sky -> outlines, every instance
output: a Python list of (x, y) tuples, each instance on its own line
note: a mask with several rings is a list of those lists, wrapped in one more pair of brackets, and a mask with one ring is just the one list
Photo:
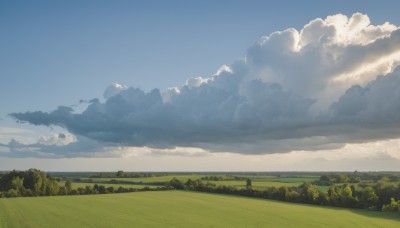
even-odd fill
[(0, 170), (37, 168), (48, 171), (226, 171), (358, 171), (400, 170), (400, 67), (400, 19), (397, 10), (400, 5), (397, 1), (261, 1), (4, 1), (0, 5)]

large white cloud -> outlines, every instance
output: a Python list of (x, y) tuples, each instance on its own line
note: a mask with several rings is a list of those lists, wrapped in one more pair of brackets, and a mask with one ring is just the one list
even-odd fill
[(142, 147), (172, 149), (176, 147), (191, 147), (220, 152), (236, 152), (246, 154), (288, 152), (295, 150), (315, 150), (339, 148), (347, 143), (366, 142), (379, 139), (399, 138), (400, 132), (399, 128), (400, 98), (400, 70), (395, 70), (400, 62), (400, 29), (393, 24), (372, 25), (367, 15), (356, 13), (349, 18), (341, 14), (311, 21), (299, 31), (292, 28), (265, 36), (248, 49), (244, 60), (239, 60), (229, 66), (223, 66), (211, 77), (197, 77), (188, 79), (184, 86), (171, 88), (161, 92), (157, 89), (147, 92), (135, 88), (114, 84), (107, 88), (104, 94), (106, 101), (94, 100), (85, 111), (79, 114), (74, 114), (71, 108), (61, 106), (53, 112), (31, 112), (10, 114), (19, 121), (25, 121), (35, 125), (55, 125), (63, 127), (82, 140), (86, 139), (97, 143), (95, 147), (101, 151), (101, 142), (105, 146)]
[(363, 85), (372, 80), (378, 75), (388, 73), (396, 67), (400, 58), (400, 30), (395, 26), (388, 23), (377, 26), (370, 25), (370, 21), (367, 15), (356, 13), (350, 18), (340, 14), (328, 17), (324, 20), (316, 19), (305, 25), (301, 32), (291, 28), (281, 32), (276, 32), (262, 38), (248, 51), (246, 64), (251, 70), (250, 76), (254, 78), (260, 78), (266, 81), (279, 83), (286, 89), (298, 95), (318, 99), (318, 103), (324, 108), (337, 98), (350, 86), (356, 84)]

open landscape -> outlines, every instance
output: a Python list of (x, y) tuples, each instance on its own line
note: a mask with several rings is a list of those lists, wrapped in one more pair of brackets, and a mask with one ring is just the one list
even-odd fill
[(0, 0), (0, 228), (161, 227), (222, 227), (332, 228), (400, 227), (400, 0), (332, 0), (328, 1), (202, 0), (34, 0)]
[(56, 173), (46, 174), (38, 170), (33, 169), (23, 172), (19, 171), (3, 172), (0, 181), (0, 227), (73, 227), (77, 226), (92, 227), (160, 227), (209, 227), (271, 227), (345, 227), (349, 226), (362, 227), (396, 227), (400, 225), (399, 203), (392, 200), (400, 195), (400, 173), (393, 172), (313, 173), (286, 172), (258, 173), (137, 173), (125, 171), (97, 173)]

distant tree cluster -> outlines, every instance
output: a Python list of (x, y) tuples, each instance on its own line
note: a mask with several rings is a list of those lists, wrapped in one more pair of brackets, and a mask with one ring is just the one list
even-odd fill
[(143, 184), (156, 186), (165, 185), (165, 181), (157, 181), (149, 182), (137, 181), (127, 180), (113, 179), (105, 181), (94, 180), (90, 178), (88, 179), (82, 179), (78, 178), (73, 180), (74, 182), (85, 183), (94, 183), (113, 184)]
[(111, 187), (113, 186), (107, 187), (103, 185), (94, 184), (93, 187), (91, 186), (80, 187), (76, 189), (73, 189), (70, 193), (70, 195), (82, 195), (99, 194), (120, 193), (134, 192), (141, 191), (149, 191), (164, 190), (168, 190), (165, 188), (161, 188), (163, 187), (152, 189), (148, 187), (147, 186), (139, 189), (137, 188), (125, 188), (121, 186), (117, 188)]
[(184, 183), (175, 178), (168, 183), (168, 187), (180, 190), (187, 190), (205, 192), (253, 197), (300, 203), (323, 205), (351, 208), (360, 208), (372, 210), (378, 210), (396, 212), (400, 212), (399, 204), (400, 194), (400, 185), (396, 186), (388, 184), (379, 183), (374, 187), (367, 187), (356, 191), (355, 185), (331, 186), (327, 192), (320, 191), (318, 186), (308, 183), (304, 183), (297, 187), (291, 187), (283, 186), (278, 188), (273, 186), (268, 187), (264, 190), (255, 189), (251, 187), (251, 180), (247, 179), (245, 183), (247, 187), (239, 189), (234, 186), (218, 185), (200, 180), (193, 180), (189, 179), (186, 183)]
[(328, 175), (322, 175), (319, 180), (314, 182), (314, 184), (321, 185), (329, 186), (335, 183), (358, 183), (361, 181), (361, 177), (357, 175), (353, 175), (337, 174), (332, 174)]
[(314, 184), (318, 185), (322, 185), (329, 186), (333, 184), (342, 183), (359, 183), (363, 181), (376, 182), (383, 180), (389, 182), (399, 182), (400, 180), (400, 176), (398, 175), (382, 173), (360, 173), (356, 171), (350, 174), (343, 174), (338, 173), (326, 174), (321, 175), (319, 180), (315, 181)]
[(231, 176), (231, 179), (236, 180), (246, 180), (249, 178), (242, 176)]
[(65, 187), (60, 187), (56, 179), (47, 175), (43, 172), (39, 170), (34, 169), (30, 169), (27, 171), (18, 171), (14, 170), (8, 173), (3, 175), (0, 179), (0, 197), (7, 197), (30, 196), (48, 196), (57, 195), (61, 192), (65, 192), (66, 191)]
[(205, 176), (200, 178), (201, 180), (212, 181), (220, 181), (224, 180), (224, 178), (220, 176)]
[(73, 184), (71, 180), (66, 180), (64, 186), (60, 186), (57, 178), (52, 177), (41, 171), (36, 169), (30, 169), (26, 171), (18, 171), (14, 170), (1, 176), (0, 179), (0, 197), (18, 197), (45, 196), (68, 195), (102, 194), (111, 193), (118, 193), (142, 191), (162, 190), (166, 190), (166, 187), (161, 187), (152, 189), (148, 187), (139, 188), (124, 188), (121, 186), (115, 190), (113, 186), (107, 187), (103, 185), (94, 184), (93, 186), (86, 186), (73, 189)]
[(99, 173), (95, 174), (89, 176), (89, 178), (142, 178), (153, 177), (164, 176), (168, 174), (158, 173), (151, 173), (125, 172), (121, 170), (120, 170), (115, 173), (107, 172), (103, 173)]

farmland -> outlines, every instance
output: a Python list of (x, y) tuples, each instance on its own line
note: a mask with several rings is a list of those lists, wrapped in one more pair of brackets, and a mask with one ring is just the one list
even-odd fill
[[(150, 185), (142, 184), (144, 185), (134, 184), (115, 184), (108, 183), (104, 184), (101, 185), (104, 185), (106, 188), (111, 187), (112, 187), (116, 189), (120, 187), (127, 188), (131, 188), (140, 189), (146, 187), (150, 188), (151, 189), (156, 188), (158, 187), (154, 185)], [(95, 183), (88, 183), (74, 182), (72, 186), (74, 188), (72, 189), (83, 188), (90, 185), (92, 188)], [(59, 183), (62, 187), (65, 183), (64, 181), (60, 181)]]
[(143, 192), (102, 195), (43, 197), (27, 198), (16, 198), (0, 199), (0, 227), (119, 227), (204, 227), (208, 226), (219, 227), (347, 227), (353, 226), (362, 227), (398, 227), (400, 223), (400, 217), (389, 213), (375, 212), (363, 210), (343, 209), (295, 204), (268, 200), (179, 191), (165, 191), (161, 192)]
[[(188, 179), (195, 180), (201, 179), (205, 182), (209, 182), (218, 186), (233, 186), (239, 188), (246, 188), (246, 179), (248, 178), (252, 179), (252, 187), (259, 189), (264, 189), (267, 187), (279, 187), (284, 186), (289, 187), (298, 186), (305, 182), (310, 182), (314, 181), (319, 178), (315, 176), (309, 177), (282, 177), (262, 175), (263, 176), (243, 175), (236, 176), (226, 175), (211, 175), (214, 177), (221, 178), (221, 180), (204, 180), (209, 175), (195, 174), (188, 175), (184, 174), (169, 174), (167, 175), (151, 177), (129, 178), (80, 178), (78, 183), (75, 183), (79, 186), (84, 186), (83, 182), (84, 183), (94, 183), (109, 184), (118, 182), (122, 182), (128, 184), (132, 184), (138, 187), (138, 184), (146, 186), (160, 186), (164, 185), (173, 178), (175, 178), (182, 182), (186, 182)], [(237, 180), (238, 178), (242, 178), (242, 180)]]

